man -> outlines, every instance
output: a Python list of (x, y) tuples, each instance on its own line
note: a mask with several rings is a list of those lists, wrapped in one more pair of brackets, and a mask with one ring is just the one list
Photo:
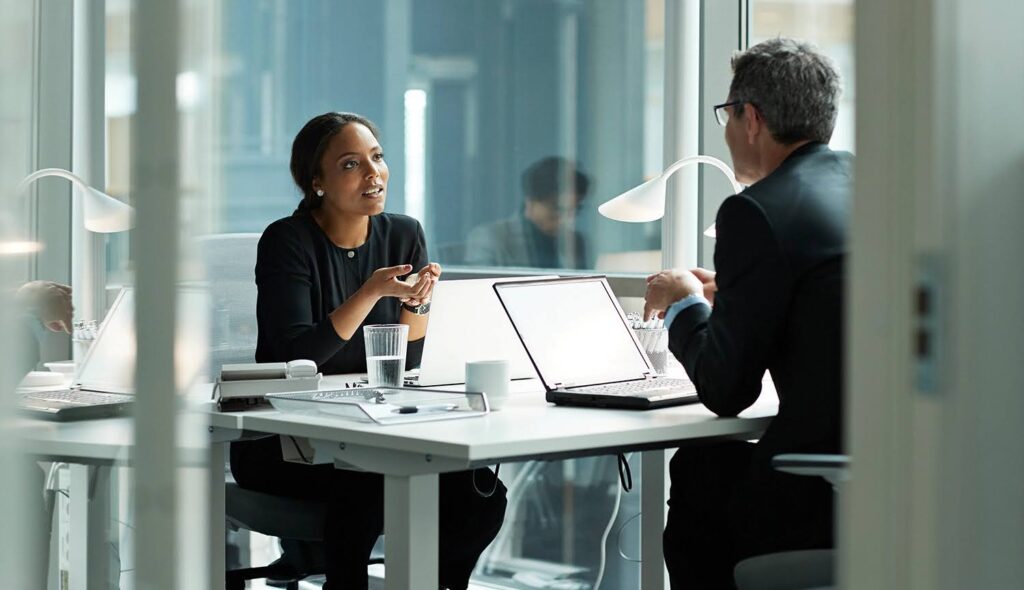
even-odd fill
[(775, 38), (736, 55), (732, 61), (733, 77), (727, 102), (716, 107), (739, 181), (750, 186), (725, 201), (717, 213), (716, 274), (705, 269), (664, 271), (648, 278), (645, 314), (663, 316), (669, 328), (670, 348), (696, 385), (701, 401), (719, 416), (735, 416), (758, 398), (765, 370), (770, 372), (779, 396), (779, 413), (757, 444), (737, 441), (678, 450), (672, 461), (668, 523), (664, 535), (665, 556), (673, 588), (731, 588), (733, 565), (745, 557), (779, 551), (832, 546), (832, 490), (823, 480), (779, 473), (770, 468), (771, 457), (781, 453), (834, 453), (840, 450), (842, 369), (842, 301), (853, 156), (827, 148), (836, 118), (840, 81), (833, 63), (805, 43)]
[(587, 268), (587, 262), (583, 237), (574, 227), (575, 215), (589, 188), (589, 180), (572, 162), (560, 157), (547, 157), (531, 165), (522, 175), (522, 187), (525, 198), (523, 210), (519, 215), (474, 228), (469, 235), (466, 246), (466, 262), (471, 265), (486, 266), (552, 268)]

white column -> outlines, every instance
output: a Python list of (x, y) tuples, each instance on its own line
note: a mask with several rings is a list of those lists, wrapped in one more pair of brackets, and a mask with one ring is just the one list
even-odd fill
[[(72, 102), (72, 132), (71, 171), (91, 186), (106, 193), (105, 183), (105, 39), (106, 17), (104, 0), (74, 3)], [(76, 319), (102, 320), (105, 309), (105, 278), (104, 253), (105, 236), (85, 230), (81, 196), (78, 188), (74, 188), (71, 231), (71, 281)]]
[(136, 369), (135, 437), (136, 587), (140, 590), (172, 590), (177, 589), (181, 562), (176, 539), (181, 529), (178, 512), (179, 480), (179, 442), (175, 432), (180, 404), (175, 392), (174, 347), (176, 332), (176, 282), (179, 252), (179, 152), (176, 83), (179, 48), (179, 0), (135, 3), (132, 46), (138, 81), (137, 113), (132, 122), (132, 196), (136, 211), (137, 226), (132, 233), (132, 250), (136, 279), (137, 364)]
[(407, 476), (385, 475), (385, 540), (386, 566), (385, 589), (390, 590), (436, 590), (438, 586), (438, 536), (439, 494), (437, 474)]
[(70, 464), (69, 503), (69, 529), (70, 537), (69, 590), (104, 590), (117, 585), (117, 572), (110, 572), (110, 556), (111, 488), (110, 484), (111, 468), (106, 466), (93, 466), (78, 464)]
[(658, 450), (641, 452), (641, 562), (641, 579), (640, 588), (644, 590), (656, 589), (661, 590), (668, 588), (668, 578), (664, 560), (662, 539), (667, 515), (667, 493), (669, 484), (667, 475), (666, 450)]
[(228, 443), (214, 442), (210, 446), (208, 458), (208, 487), (207, 494), (209, 522), (208, 527), (209, 580), (208, 587), (212, 590), (224, 588), (226, 563), (225, 554), (225, 449)]
[[(663, 165), (667, 167), (681, 158), (698, 154), (700, 90), (700, 0), (665, 0), (664, 112)], [(697, 264), (697, 242), (699, 231), (698, 171), (696, 166), (690, 166), (677, 171), (667, 182), (665, 214), (662, 220), (662, 266), (666, 268), (678, 267), (691, 268)]]

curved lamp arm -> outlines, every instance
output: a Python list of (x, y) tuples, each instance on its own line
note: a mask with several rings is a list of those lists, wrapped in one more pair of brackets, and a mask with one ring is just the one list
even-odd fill
[[(646, 222), (658, 220), (664, 216), (667, 178), (686, 165), (702, 163), (712, 165), (726, 176), (736, 193), (742, 192), (742, 185), (738, 183), (728, 165), (716, 158), (704, 155), (698, 155), (684, 158), (672, 164), (658, 176), (600, 205), (597, 210), (604, 216), (610, 219), (628, 222)], [(714, 238), (714, 225), (703, 233)]]
[(110, 233), (123, 231), (133, 227), (133, 215), (134, 211), (132, 207), (110, 196), (87, 185), (82, 179), (68, 171), (57, 168), (45, 168), (32, 173), (20, 182), (16, 189), (16, 194), (23, 194), (32, 182), (47, 176), (57, 176), (71, 181), (73, 185), (80, 189), (82, 196), (84, 224), (89, 231), (100, 233)]

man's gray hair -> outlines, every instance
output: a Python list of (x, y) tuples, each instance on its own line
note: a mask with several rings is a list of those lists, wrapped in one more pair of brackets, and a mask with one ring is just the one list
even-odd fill
[[(819, 52), (812, 44), (786, 38), (775, 38), (758, 44), (733, 56), (731, 63), (734, 75), (730, 87), (729, 100), (753, 105), (760, 111), (773, 138), (779, 143), (790, 144), (805, 140), (828, 143), (834, 130), (841, 87), (840, 77), (832, 60)], [(734, 113), (742, 114), (744, 104), (734, 107)]]

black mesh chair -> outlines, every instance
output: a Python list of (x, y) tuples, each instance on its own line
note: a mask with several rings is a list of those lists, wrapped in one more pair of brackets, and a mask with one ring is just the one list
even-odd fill
[(253, 491), (242, 488), (233, 481), (227, 481), (225, 492), (225, 501), (228, 526), (235, 530), (244, 529), (279, 538), (283, 552), (282, 556), (272, 564), (226, 571), (225, 590), (243, 590), (247, 580), (265, 578), (291, 590), (298, 590), (298, 582), (310, 576), (324, 574), (326, 559), (323, 548), (323, 534), (327, 508), (324, 503), (287, 498)]

